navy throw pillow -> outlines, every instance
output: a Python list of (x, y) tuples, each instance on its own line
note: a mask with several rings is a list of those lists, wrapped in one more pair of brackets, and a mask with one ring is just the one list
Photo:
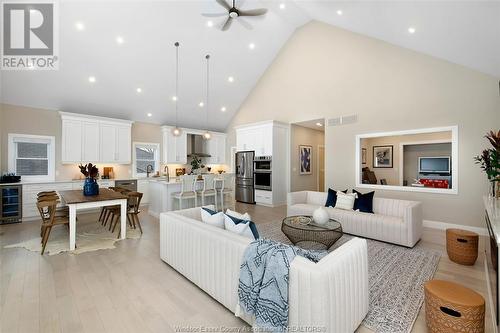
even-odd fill
[(213, 215), (217, 213), (216, 211), (209, 209), (205, 207), (201, 207), (201, 208), (210, 214)]
[(355, 190), (352, 192), (357, 194), (357, 198), (355, 200), (353, 209), (356, 210), (360, 209), (359, 210), (360, 212), (371, 213), (373, 214), (373, 199), (375, 191), (370, 192), (363, 194)]
[(230, 215), (226, 214), (226, 216), (230, 217), (232, 221), (236, 224), (245, 223), (243, 224), (249, 223), (249, 227), (255, 239), (257, 239), (259, 238), (259, 234), (256, 226), (254, 222), (252, 221), (240, 219)]
[[(327, 200), (325, 204), (325, 207), (335, 207), (337, 199), (337, 191), (334, 190), (330, 188), (328, 190), (328, 195)], [(347, 189), (341, 192), (346, 193), (347, 193), (348, 190)]]

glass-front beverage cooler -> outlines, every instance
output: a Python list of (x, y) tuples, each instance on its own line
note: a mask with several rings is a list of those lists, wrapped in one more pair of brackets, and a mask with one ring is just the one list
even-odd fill
[(1, 185), (0, 188), (0, 224), (17, 223), (21, 222), (22, 216), (22, 185)]

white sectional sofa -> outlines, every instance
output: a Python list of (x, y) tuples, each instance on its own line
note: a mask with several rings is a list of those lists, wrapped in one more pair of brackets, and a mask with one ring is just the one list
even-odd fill
[[(367, 249), (366, 240), (354, 238), (330, 253), (318, 262), (314, 263), (298, 256), (292, 262), (290, 268), (289, 295), (289, 327), (324, 327), (324, 332), (354, 332), (368, 312), (369, 302)], [(239, 314), (237, 293), (240, 268), (244, 251), (252, 240), (233, 233), (227, 230), (217, 228), (202, 222), (199, 207), (174, 212), (160, 213), (160, 251), (161, 259), (186, 277), (231, 311)], [(253, 318), (241, 317), (251, 325)]]
[[(335, 219), (341, 223), (344, 232), (350, 234), (405, 246), (412, 247), (418, 242), (422, 234), (422, 208), (420, 202), (382, 198), (373, 198), (373, 208), (374, 214), (342, 209), (327, 207), (330, 217)], [(287, 212), (287, 216), (300, 215), (312, 215), (314, 210), (321, 206), (325, 206), (328, 194), (324, 192), (304, 191), (288, 193)]]

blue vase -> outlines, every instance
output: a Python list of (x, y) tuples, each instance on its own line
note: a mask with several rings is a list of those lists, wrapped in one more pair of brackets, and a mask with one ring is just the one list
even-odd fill
[(90, 178), (86, 178), (84, 184), (83, 188), (83, 192), (84, 196), (91, 196), (98, 195), (99, 193), (99, 187), (95, 179)]

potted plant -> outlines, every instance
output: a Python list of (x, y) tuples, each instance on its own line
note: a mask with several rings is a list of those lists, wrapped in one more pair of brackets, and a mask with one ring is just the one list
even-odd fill
[(498, 132), (490, 131), (485, 137), (491, 144), (493, 148), (484, 149), (482, 153), (474, 158), (475, 162), (484, 170), (488, 178), (491, 183), (491, 195), (496, 198), (500, 198), (500, 129)]
[(194, 174), (198, 174), (202, 171), (200, 170), (205, 167), (202, 163), (202, 162), (201, 158), (196, 155), (192, 155), (191, 168), (191, 172)]
[(94, 165), (91, 163), (89, 163), (84, 166), (79, 164), (80, 172), (86, 177), (83, 188), (83, 193), (85, 196), (89, 196), (98, 195), (99, 193), (99, 187), (97, 183), (96, 179), (98, 176), (98, 168)]

